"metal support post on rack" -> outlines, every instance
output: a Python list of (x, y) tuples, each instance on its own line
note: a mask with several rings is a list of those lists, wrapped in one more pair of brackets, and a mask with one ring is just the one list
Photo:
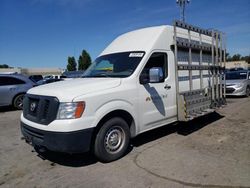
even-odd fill
[(222, 38), (223, 40), (222, 35), (222, 34), (221, 31), (219, 35), (220, 43), (220, 54), (219, 58), (220, 56), (219, 60), (220, 64), (219, 62), (220, 69), (219, 73), (220, 79), (219, 83), (220, 85), (219, 84), (220, 94), (220, 105), (224, 104), (223, 103), (223, 91), (222, 84), (223, 86), (222, 82), (222, 78), (223, 74), (221, 73), (223, 73), (222, 66), (222, 47), (223, 49), (222, 44)]
[[(211, 106), (213, 109), (215, 102), (215, 89), (214, 84), (215, 86), (214, 81), (214, 70), (215, 72), (214, 68), (211, 68), (210, 72), (211, 70), (212, 79), (211, 86), (212, 102)], [(212, 67), (216, 66), (215, 65), (214, 58), (214, 31), (212, 31), (212, 49), (211, 47), (212, 51), (211, 53)]]
[[(201, 70), (199, 71), (200, 77), (200, 89), (203, 89), (203, 70)], [(203, 52), (201, 48), (200, 50), (200, 55), (199, 53), (200, 56), (199, 61), (199, 65), (202, 66), (203, 62), (203, 57), (202, 59)], [(202, 45), (202, 40), (201, 33), (199, 33), (199, 38), (200, 42), (199, 40), (200, 45)]]
[(177, 54), (178, 56), (177, 41), (177, 33), (176, 22), (174, 22), (174, 47), (175, 59), (174, 57), (175, 61), (175, 76), (176, 92), (176, 96), (177, 110), (177, 114), (178, 118), (180, 114), (179, 112), (180, 108), (179, 110), (179, 83), (178, 68), (178, 58)]
[(215, 76), (216, 80), (215, 78), (216, 90), (215, 98), (216, 102), (216, 106), (218, 105), (219, 99), (219, 86), (218, 88), (219, 84), (219, 76), (217, 67), (219, 66), (219, 62), (218, 59), (219, 61), (218, 46), (219, 43), (218, 38), (218, 33), (216, 30), (215, 38), (216, 36), (216, 41), (215, 45), (216, 43), (216, 48), (215, 53), (216, 51), (215, 56), (215, 63), (216, 67)]
[(223, 94), (224, 92), (224, 97), (223, 95), (224, 99), (224, 103), (226, 104), (226, 74), (225, 73), (226, 69), (225, 71), (226, 67), (226, 37), (227, 36), (223, 35), (224, 47), (224, 89), (223, 87), (224, 91)]
[[(189, 84), (190, 92), (193, 88), (193, 84), (192, 75), (192, 70), (187, 71), (189, 72)], [(192, 64), (192, 53), (191, 46), (189, 46), (189, 54), (188, 65), (191, 66)], [(188, 38), (190, 44), (191, 42), (191, 38), (190, 29), (188, 29)]]

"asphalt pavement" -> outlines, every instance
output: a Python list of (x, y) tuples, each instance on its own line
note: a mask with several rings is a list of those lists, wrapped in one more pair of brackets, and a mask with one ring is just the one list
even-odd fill
[(130, 149), (125, 157), (117, 161), (105, 164), (98, 162), (90, 153), (72, 155), (52, 152), (38, 153), (29, 145), (25, 143), (20, 132), (20, 117), (21, 111), (16, 111), (9, 108), (0, 108), (0, 187), (94, 187), (107, 188), (116, 187), (172, 187), (209, 187), (213, 188), (250, 187), (250, 98), (230, 98), (226, 107), (218, 110), (214, 113), (187, 123), (176, 123), (142, 134), (132, 140)]

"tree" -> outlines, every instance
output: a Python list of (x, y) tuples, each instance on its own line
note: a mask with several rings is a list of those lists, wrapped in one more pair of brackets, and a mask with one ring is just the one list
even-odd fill
[(68, 59), (67, 70), (70, 71), (75, 71), (76, 69), (77, 64), (75, 59), (72, 55), (72, 57), (69, 56)]
[(244, 61), (248, 62), (249, 65), (250, 63), (250, 55), (248, 56), (241, 57), (241, 60), (246, 60)]
[(239, 61), (241, 59), (241, 55), (240, 54), (236, 54), (232, 56), (232, 61)]
[(78, 70), (85, 70), (90, 66), (91, 62), (91, 58), (89, 54), (86, 50), (83, 50), (81, 55), (79, 56), (78, 63)]
[(11, 68), (7, 65), (5, 64), (1, 64), (3, 65), (0, 65), (0, 68)]
[(231, 57), (228, 52), (227, 54), (226, 52), (226, 60), (227, 62), (232, 61), (238, 61), (242, 60), (248, 62), (249, 65), (250, 63), (250, 54), (247, 56), (242, 56), (239, 54), (235, 54)]

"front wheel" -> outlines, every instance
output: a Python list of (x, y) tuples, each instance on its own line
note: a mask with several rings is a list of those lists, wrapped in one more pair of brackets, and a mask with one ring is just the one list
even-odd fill
[(119, 117), (116, 117), (109, 120), (103, 124), (96, 136), (95, 140), (94, 149), (94, 153), (95, 155), (100, 161), (105, 162), (110, 162), (118, 159), (124, 155), (129, 145), (130, 138), (130, 134), (129, 127), (126, 121)]

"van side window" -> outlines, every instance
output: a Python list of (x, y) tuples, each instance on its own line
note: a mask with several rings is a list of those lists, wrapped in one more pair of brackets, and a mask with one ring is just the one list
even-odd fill
[(142, 71), (141, 75), (142, 75), (148, 79), (149, 79), (149, 70), (154, 67), (161, 67), (163, 71), (163, 79), (159, 82), (164, 82), (165, 78), (169, 77), (168, 76), (168, 72), (167, 68), (168, 68), (167, 58), (167, 54), (165, 53), (160, 52), (156, 52), (152, 54), (145, 66), (143, 70)]

